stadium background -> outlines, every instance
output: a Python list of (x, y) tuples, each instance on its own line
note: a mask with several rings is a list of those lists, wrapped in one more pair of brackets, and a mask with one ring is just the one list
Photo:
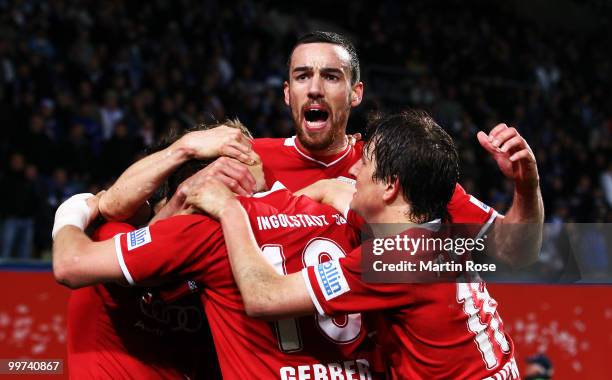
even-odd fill
[[(258, 136), (292, 136), (292, 121), (281, 95), (287, 58), (296, 36), (313, 29), (335, 30), (349, 35), (358, 47), (366, 91), (364, 103), (351, 114), (350, 133), (362, 130), (368, 111), (412, 106), (428, 109), (457, 142), (461, 157), (462, 183), (468, 191), (502, 212), (512, 203), (512, 188), (476, 141), (475, 134), (502, 121), (517, 127), (536, 153), (549, 226), (572, 222), (610, 223), (612, 219), (612, 96), (611, 40), (612, 3), (606, 1), (546, 0), (492, 2), (434, 1), (353, 1), (347, 4), (313, 1), (298, 4), (272, 1), (47, 1), (0, 1), (0, 180), (0, 244), (1, 250), (0, 358), (65, 357), (65, 308), (68, 291), (55, 284), (49, 271), (50, 233), (55, 208), (72, 193), (103, 189), (159, 136), (199, 121), (238, 116)], [(612, 378), (612, 365), (607, 362), (612, 345), (612, 287), (594, 286), (495, 285), (490, 288), (516, 346), (521, 366), (528, 355), (544, 351), (552, 359), (557, 378)], [(588, 259), (591, 266), (610, 274), (612, 237), (603, 233)], [(552, 273), (560, 269), (555, 249), (545, 243), (538, 266)]]

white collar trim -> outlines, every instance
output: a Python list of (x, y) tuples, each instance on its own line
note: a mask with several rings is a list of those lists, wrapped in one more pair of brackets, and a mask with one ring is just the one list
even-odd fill
[(284, 142), (284, 146), (294, 147), (295, 149), (300, 155), (309, 160), (317, 163), (325, 167), (330, 167), (334, 165), (344, 159), (352, 150), (351, 144), (346, 151), (342, 156), (330, 163), (325, 163), (321, 161), (315, 159), (309, 156), (305, 153), (300, 150), (297, 145), (295, 141), (296, 136), (289, 137), (291, 138), (286, 138)]
[(255, 198), (260, 198), (268, 195), (272, 193), (277, 191), (286, 189), (286, 188), (281, 182), (277, 181), (275, 181), (270, 190), (264, 192), (260, 192), (252, 195)]
[(437, 231), (440, 229), (441, 225), (441, 219), (438, 218), (425, 223), (419, 225), (420, 228), (422, 228), (433, 231)]

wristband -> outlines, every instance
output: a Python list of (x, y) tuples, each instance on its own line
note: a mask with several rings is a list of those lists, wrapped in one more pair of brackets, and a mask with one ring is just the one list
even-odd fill
[(64, 201), (58, 208), (55, 214), (55, 219), (52, 231), (52, 238), (54, 239), (58, 231), (65, 226), (72, 225), (82, 230), (86, 228), (89, 221), (90, 213), (89, 207), (85, 201), (95, 195), (88, 193), (80, 193), (82, 194), (77, 194)]

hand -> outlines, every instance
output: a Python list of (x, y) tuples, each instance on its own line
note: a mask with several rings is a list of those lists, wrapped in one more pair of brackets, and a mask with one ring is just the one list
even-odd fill
[(86, 200), (86, 203), (89, 208), (89, 215), (88, 219), (87, 224), (88, 225), (94, 220), (97, 218), (100, 213), (99, 207), (99, 203), (101, 198), (106, 191), (107, 190), (103, 190), (99, 192), (93, 197), (91, 197)]
[(482, 131), (478, 132), (477, 137), (481, 145), (493, 158), (504, 175), (515, 182), (516, 190), (531, 190), (539, 187), (539, 177), (535, 157), (531, 149), (525, 140), (518, 132), (515, 128), (510, 128), (505, 124), (501, 123), (494, 127), (488, 135)]
[(257, 184), (255, 179), (247, 167), (240, 162), (234, 159), (226, 157), (221, 157), (216, 160), (184, 181), (179, 187), (177, 191), (178, 195), (184, 197), (187, 192), (192, 188), (197, 188), (201, 186), (212, 178), (217, 179), (237, 194), (243, 196), (250, 196), (255, 191)]
[(206, 213), (216, 219), (221, 219), (222, 213), (232, 201), (237, 201), (233, 192), (224, 184), (220, 181), (214, 178), (210, 178), (200, 186), (192, 188), (188, 191), (185, 204), (191, 208), (194, 208)]
[(252, 165), (259, 162), (259, 157), (253, 152), (252, 147), (251, 140), (247, 137), (238, 129), (225, 126), (221, 126), (207, 130), (190, 132), (179, 139), (176, 143), (185, 148), (192, 158), (197, 159), (205, 159), (216, 158), (222, 156), (233, 158), (248, 165)]

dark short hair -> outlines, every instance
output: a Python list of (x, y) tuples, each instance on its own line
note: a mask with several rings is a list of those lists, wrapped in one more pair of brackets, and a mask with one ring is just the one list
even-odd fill
[[(187, 161), (177, 168), (155, 192), (149, 201), (152, 205), (163, 199), (172, 197), (182, 182), (211, 163), (216, 159), (198, 160), (194, 160)], [(151, 149), (151, 153), (165, 149), (184, 135), (194, 131), (208, 130), (222, 126), (240, 129), (245, 136), (252, 138), (251, 134), (247, 127), (242, 124), (238, 118), (233, 119), (227, 119), (223, 121), (214, 123), (200, 123), (193, 127), (182, 131), (173, 131), (161, 139), (156, 146)]]
[(425, 111), (409, 110), (397, 114), (385, 115), (379, 114), (371, 120), (365, 140), (364, 153), (368, 159), (373, 159), (375, 166), (373, 180), (389, 182), (398, 180), (405, 200), (411, 204), (411, 217), (419, 224), (438, 218), (448, 220), (447, 206), (453, 194), (459, 175), (457, 150), (452, 139)]
[(360, 81), (360, 67), (359, 60), (356, 49), (352, 42), (346, 37), (338, 33), (323, 31), (313, 31), (301, 36), (296, 42), (292, 49), (291, 53), (289, 56), (287, 63), (288, 70), (290, 70), (292, 56), (295, 49), (300, 45), (312, 43), (327, 43), (337, 45), (342, 47), (349, 53), (350, 59), (351, 85), (353, 85)]

